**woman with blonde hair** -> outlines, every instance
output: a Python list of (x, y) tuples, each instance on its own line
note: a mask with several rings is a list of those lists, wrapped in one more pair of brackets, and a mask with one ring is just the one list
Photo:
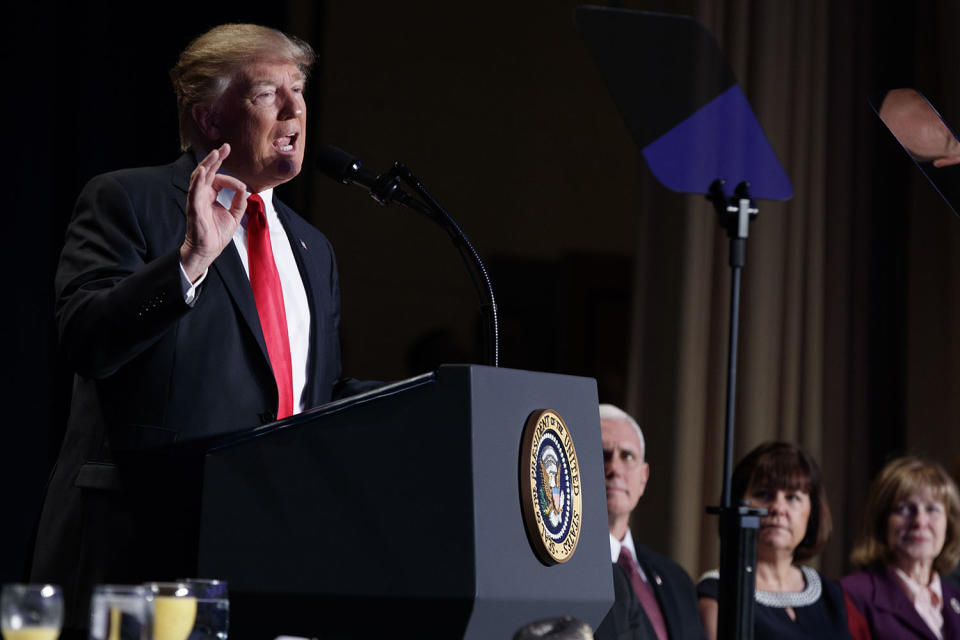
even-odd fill
[(912, 456), (895, 459), (887, 464), (871, 485), (860, 537), (851, 554), (851, 563), (861, 571), (843, 578), (840, 582), (848, 598), (866, 620), (874, 638), (927, 638), (931, 640), (960, 639), (960, 589), (940, 579), (941, 574), (950, 574), (960, 558), (960, 496), (956, 485), (944, 469), (935, 462)]

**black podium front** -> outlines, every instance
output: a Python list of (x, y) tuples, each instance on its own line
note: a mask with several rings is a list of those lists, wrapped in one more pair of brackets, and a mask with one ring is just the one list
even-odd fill
[[(270, 638), (283, 633), (321, 638), (414, 635), (424, 637), (507, 638), (529, 621), (559, 616), (576, 616), (596, 628), (613, 602), (596, 383), (593, 379), (460, 364), (307, 412), (219, 445), (206, 455), (198, 564), (199, 575), (229, 580), (231, 600), (231, 639)], [(577, 549), (567, 562), (548, 566), (537, 559), (525, 530), (519, 487), (522, 431), (530, 413), (551, 408), (564, 419), (576, 448), (582, 482), (582, 528)]]

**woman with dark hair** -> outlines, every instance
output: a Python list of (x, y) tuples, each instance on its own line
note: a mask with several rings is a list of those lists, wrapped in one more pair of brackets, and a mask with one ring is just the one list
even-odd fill
[(851, 554), (851, 563), (862, 571), (843, 578), (840, 582), (846, 594), (866, 620), (874, 638), (928, 638), (932, 640), (960, 639), (960, 588), (939, 578), (951, 572), (960, 558), (960, 498), (957, 486), (939, 464), (916, 457), (903, 457), (889, 462), (871, 485), (860, 537)]
[[(757, 558), (755, 578), (755, 640), (806, 638), (850, 640), (843, 592), (838, 586), (825, 580), (814, 570), (799, 563), (818, 554), (830, 535), (832, 523), (819, 467), (809, 453), (797, 446), (786, 442), (769, 442), (756, 447), (734, 469), (731, 491), (736, 504), (745, 499), (751, 506), (767, 509), (767, 515), (761, 518), (757, 538)], [(697, 588), (701, 617), (711, 640), (715, 640), (717, 633), (719, 575), (715, 570), (703, 575)]]

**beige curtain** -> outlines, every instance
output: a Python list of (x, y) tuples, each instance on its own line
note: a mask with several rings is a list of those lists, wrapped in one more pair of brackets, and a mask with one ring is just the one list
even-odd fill
[[(760, 202), (760, 215), (751, 225), (740, 310), (740, 352), (735, 441), (737, 458), (763, 440), (780, 439), (801, 443), (819, 460), (824, 460), (824, 350), (827, 204), (827, 1), (762, 2), (700, 0), (690, 11), (715, 34), (794, 185), (794, 198), (786, 203)], [(652, 469), (650, 488), (632, 527), (636, 535), (675, 558), (695, 576), (718, 563), (719, 547), (715, 518), (704, 513), (704, 505), (718, 503), (721, 486), (730, 280), (727, 237), (718, 226), (712, 207), (704, 199), (666, 194), (645, 175), (641, 254), (637, 269), (628, 410), (643, 417)], [(666, 327), (656, 319), (662, 314), (671, 318)]]
[[(552, 261), (565, 254), (637, 255), (628, 368), (629, 391), (623, 406), (638, 417), (646, 433), (652, 477), (631, 528), (640, 541), (677, 558), (693, 575), (717, 565), (716, 522), (703, 508), (720, 500), (729, 281), (727, 241), (708, 202), (665, 191), (637, 159), (627, 133), (570, 18), (576, 3), (519, 3), (507, 14), (493, 5), (470, 10), (438, 1), (400, 5), (371, 23), (362, 3), (326, 3), (322, 11), (304, 0), (290, 0), (290, 15), (299, 26), (322, 13), (324, 55), (321, 110), (313, 107), (311, 118), (326, 121), (320, 138), (353, 149), (373, 166), (388, 166), (397, 153), (443, 189), (460, 222), (486, 254)], [(888, 138), (866, 103), (867, 93), (890, 64), (919, 59), (915, 76), (933, 79), (958, 108), (960, 87), (949, 50), (960, 4), (944, 0), (885, 11), (869, 0), (626, 0), (608, 5), (694, 15), (716, 35), (795, 187), (789, 203), (764, 202), (749, 234), (741, 307), (736, 456), (775, 437), (801, 443), (822, 463), (836, 528), (821, 561), (828, 577), (841, 573), (871, 472), (881, 457), (904, 445), (949, 452), (960, 409), (960, 336), (952, 338), (960, 311), (954, 292), (960, 279), (959, 227)], [(462, 275), (399, 269), (387, 279), (369, 255), (411, 260), (403, 240), (418, 243), (417, 264), (446, 264), (449, 247), (426, 241), (400, 214), (377, 217), (378, 234), (367, 234), (371, 216), (337, 214), (358, 210), (354, 191), (316, 180), (317, 221), (338, 248), (344, 303), (344, 343), (354, 370), (368, 375), (402, 359), (402, 348), (422, 332), (423, 318), (394, 312), (389, 333), (381, 330), (382, 308), (401, 309), (406, 291), (428, 289), (438, 308), (470, 308), (450, 303)], [(505, 149), (523, 160), (504, 167), (504, 180), (482, 180), (472, 168), (501, 166)], [(594, 348), (588, 336), (558, 340), (569, 351)], [(908, 259), (878, 274), (895, 242), (895, 260)], [(607, 384), (621, 374), (583, 368)], [(569, 353), (557, 356), (560, 369), (571, 373)], [(394, 65), (383, 64), (383, 51), (398, 51)], [(549, 369), (536, 353), (528, 368)], [(937, 215), (904, 217), (908, 207)], [(876, 168), (892, 158), (896, 170)], [(452, 315), (449, 326), (470, 326)], [(489, 195), (474, 198), (480, 183)], [(908, 198), (911, 175), (917, 196)]]

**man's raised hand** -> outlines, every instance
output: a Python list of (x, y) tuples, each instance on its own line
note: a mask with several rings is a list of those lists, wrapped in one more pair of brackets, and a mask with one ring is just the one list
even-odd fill
[[(189, 279), (194, 282), (198, 279), (229, 243), (246, 209), (248, 195), (245, 184), (233, 177), (216, 173), (230, 152), (230, 146), (226, 143), (210, 152), (198, 165), (191, 175), (186, 208), (186, 235), (180, 250), (180, 261)], [(223, 187), (235, 190), (230, 207), (226, 209), (217, 202), (217, 195)]]

